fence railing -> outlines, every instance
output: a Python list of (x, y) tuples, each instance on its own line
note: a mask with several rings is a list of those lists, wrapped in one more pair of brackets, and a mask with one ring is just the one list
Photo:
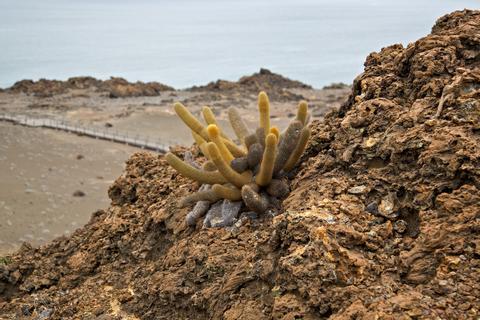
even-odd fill
[(0, 120), (12, 122), (21, 125), (33, 127), (41, 127), (55, 129), (77, 134), (128, 145), (162, 153), (168, 152), (171, 143), (158, 141), (149, 137), (119, 132), (113, 129), (95, 127), (90, 125), (90, 127), (64, 120), (28, 116), (24, 115), (0, 114)]

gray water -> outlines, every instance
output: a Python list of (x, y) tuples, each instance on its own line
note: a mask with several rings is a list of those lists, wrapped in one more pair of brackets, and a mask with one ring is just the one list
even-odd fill
[(432, 25), (439, 16), (463, 8), (479, 8), (480, 2), (471, 0), (240, 0), (136, 0), (0, 0), (0, 87), (9, 87), (17, 80), (42, 78), (65, 79), (72, 76), (89, 75), (101, 78), (120, 76), (132, 81), (159, 81), (179, 88), (206, 83), (219, 78), (232, 80), (257, 71), (261, 67), (319, 87), (334, 82), (349, 82), (362, 71), (364, 59), (368, 53), (379, 50), (384, 46), (396, 43), (407, 44), (429, 33)]

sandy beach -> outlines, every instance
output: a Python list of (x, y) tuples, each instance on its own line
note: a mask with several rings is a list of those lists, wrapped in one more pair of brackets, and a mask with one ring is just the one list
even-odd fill
[(34, 245), (40, 245), (53, 238), (70, 233), (87, 222), (93, 211), (109, 206), (107, 191), (109, 186), (123, 170), (125, 160), (134, 152), (139, 150), (135, 148), (48, 129), (31, 128), (0, 122), (1, 143), (0, 148), (0, 165), (3, 169), (0, 181), (0, 210), (2, 217), (0, 224), (0, 254), (13, 251), (26, 241)]

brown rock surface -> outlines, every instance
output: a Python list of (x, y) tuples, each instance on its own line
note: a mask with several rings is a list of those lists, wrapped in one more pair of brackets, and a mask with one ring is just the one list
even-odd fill
[(480, 314), (480, 101), (480, 11), (464, 11), (450, 14), (438, 20), (430, 35), (404, 48), (397, 44), (367, 57), (365, 72), (356, 79), (349, 101), (339, 110), (329, 114), (323, 122), (314, 121), (311, 142), (301, 165), (291, 180), (292, 191), (283, 204), (285, 212), (275, 217), (261, 217), (232, 230), (187, 228), (184, 221), (188, 208), (176, 209), (178, 198), (198, 188), (166, 165), (163, 157), (137, 153), (128, 161), (126, 171), (109, 190), (114, 204), (107, 210), (94, 213), (89, 223), (70, 237), (61, 238), (39, 249), (25, 245), (16, 255), (0, 261), (0, 313), (6, 318), (27, 318), (49, 313), (55, 319), (325, 319), (476, 319)]
[(174, 90), (173, 88), (157, 82), (150, 82), (144, 83), (139, 81), (135, 83), (131, 83), (122, 78), (114, 77), (104, 81), (96, 79), (92, 77), (72, 77), (65, 81), (55, 80), (41, 79), (37, 81), (27, 80), (22, 80), (17, 82), (11, 87), (5, 90), (8, 92), (15, 93), (24, 93), (28, 95), (32, 95), (45, 98), (67, 93), (68, 91), (75, 90), (93, 88), (100, 92), (107, 92), (111, 98), (126, 97), (149, 96), (155, 96), (160, 94), (160, 92)]
[(260, 90), (267, 91), (271, 99), (275, 101), (285, 101), (300, 100), (303, 98), (300, 94), (296, 94), (287, 89), (312, 89), (312, 87), (298, 81), (290, 79), (278, 74), (274, 73), (267, 69), (262, 68), (259, 72), (249, 76), (245, 76), (241, 78), (236, 82), (223, 80), (219, 80), (210, 83), (204, 86), (195, 86), (188, 90), (195, 91), (220, 92), (234, 92), (238, 95), (252, 94), (256, 96)]

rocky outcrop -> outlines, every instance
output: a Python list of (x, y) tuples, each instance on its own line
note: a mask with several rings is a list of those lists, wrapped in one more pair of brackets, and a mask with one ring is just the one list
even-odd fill
[(131, 83), (122, 78), (114, 77), (104, 81), (96, 79), (92, 77), (72, 77), (65, 81), (41, 79), (37, 81), (27, 80), (22, 80), (17, 82), (11, 87), (5, 90), (12, 93), (23, 93), (40, 97), (50, 97), (55, 95), (64, 94), (71, 90), (92, 89), (101, 92), (106, 92), (111, 98), (145, 96), (155, 96), (164, 91), (173, 91), (173, 88), (156, 82), (149, 82), (145, 83), (141, 82)]
[(125, 173), (111, 186), (112, 206), (106, 210), (94, 213), (90, 222), (71, 236), (58, 239), (39, 250), (26, 245), (16, 255), (0, 261), (0, 312), (7, 317), (29, 318), (48, 312), (54, 318), (213, 319), (399, 319), (473, 319), (479, 317), (480, 289), (480, 88), (478, 81), (480, 61), (480, 12), (464, 10), (442, 17), (432, 29), (432, 33), (405, 48), (400, 45), (390, 46), (368, 56), (363, 73), (355, 81), (349, 101), (322, 121), (312, 123), (312, 138), (306, 153), (290, 181), (292, 192), (283, 202), (283, 212), (276, 216), (244, 217), (231, 230), (188, 227), (184, 221), (189, 208), (177, 209), (177, 199), (199, 188), (169, 167), (161, 156), (137, 153), (128, 161)]
[(279, 101), (301, 100), (304, 97), (294, 94), (290, 89), (312, 89), (312, 87), (301, 82), (289, 79), (281, 75), (274, 73), (267, 69), (262, 68), (259, 72), (249, 76), (245, 76), (241, 78), (236, 82), (223, 80), (219, 80), (210, 83), (204, 86), (195, 86), (189, 89), (192, 91), (223, 92), (223, 93), (234, 92), (237, 94), (249, 94), (256, 95), (261, 91), (267, 91), (272, 100)]

